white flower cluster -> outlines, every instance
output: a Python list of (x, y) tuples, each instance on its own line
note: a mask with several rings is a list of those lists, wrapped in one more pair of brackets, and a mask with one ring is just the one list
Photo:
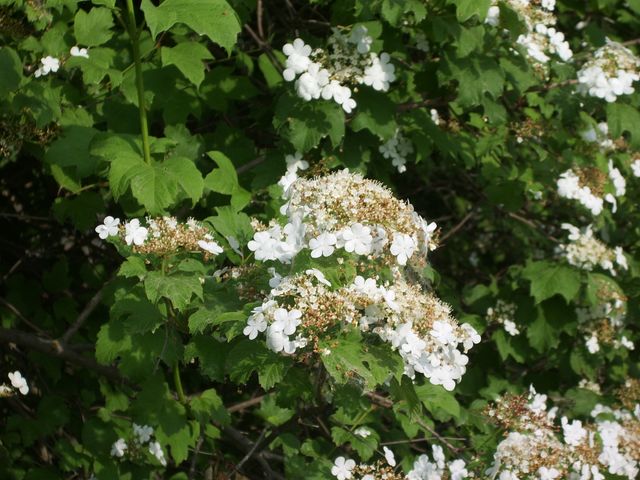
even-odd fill
[[(255, 255), (256, 260), (263, 261), (275, 260), (287, 264), (303, 249), (309, 249), (312, 258), (331, 257), (339, 248), (348, 253), (385, 261), (391, 265), (405, 265), (412, 259), (419, 263), (424, 261), (427, 253), (436, 247), (434, 239), (436, 224), (427, 222), (413, 210), (412, 205), (400, 201), (393, 196), (392, 192), (377, 182), (365, 179), (360, 175), (344, 170), (326, 176), (309, 179), (299, 178), (290, 183), (285, 191), (286, 203), (280, 211), (288, 217), (285, 227), (273, 222), (267, 228), (259, 227), (248, 247)], [(281, 185), (287, 183), (281, 179)]]
[(336, 459), (330, 473), (339, 480), (377, 480), (381, 479), (388, 480), (461, 480), (467, 478), (471, 475), (468, 471), (464, 460), (459, 459), (447, 462), (442, 447), (433, 444), (432, 449), (433, 462), (426, 453), (415, 459), (412, 469), (405, 475), (392, 469), (398, 465), (394, 454), (387, 446), (383, 447), (385, 462), (379, 461), (371, 465), (365, 464), (358, 464), (353, 460), (341, 456)]
[(502, 325), (507, 333), (512, 336), (518, 335), (520, 332), (514, 320), (517, 307), (515, 304), (509, 303), (499, 299), (494, 307), (488, 307), (486, 314), (488, 323), (494, 323)]
[(591, 167), (576, 169), (570, 169), (562, 173), (556, 182), (559, 196), (564, 198), (576, 200), (595, 216), (602, 213), (605, 201), (611, 204), (613, 213), (617, 212), (617, 198), (624, 196), (626, 192), (626, 181), (618, 168), (614, 166), (613, 161), (609, 159), (608, 168), (608, 179), (605, 173), (596, 167)]
[[(35, 70), (34, 75), (37, 79), (42, 76), (46, 76), (50, 73), (54, 73), (58, 71), (60, 67), (60, 59), (56, 58), (52, 56), (47, 56), (40, 59), (40, 67)], [(73, 57), (82, 57), (87, 59), (89, 58), (88, 49), (86, 48), (81, 48), (77, 46), (73, 46), (70, 50), (70, 55)]]
[(607, 43), (596, 51), (591, 59), (584, 64), (577, 74), (579, 92), (595, 97), (604, 99), (608, 102), (615, 102), (618, 96), (632, 94), (634, 91), (633, 82), (640, 80), (638, 70), (640, 66), (640, 60), (628, 49), (619, 43), (607, 39)]
[(547, 411), (546, 395), (538, 395), (532, 387), (528, 398), (521, 396), (507, 396), (499, 400), (487, 413), (493, 421), (510, 430), (505, 439), (500, 442), (494, 455), (494, 462), (486, 474), (498, 480), (604, 480), (607, 473), (633, 479), (639, 474), (640, 406), (636, 404), (634, 414), (624, 409), (615, 410), (598, 404), (591, 413), (595, 422), (570, 421), (566, 416), (560, 419), (560, 430), (556, 425), (556, 407)]
[(20, 371), (16, 371), (8, 373), (8, 377), (10, 381), (11, 386), (4, 384), (0, 384), (0, 397), (6, 397), (13, 396), (17, 392), (23, 395), (27, 395), (29, 392), (29, 387), (26, 379), (22, 375)]
[(157, 441), (153, 439), (154, 429), (147, 425), (140, 425), (133, 423), (132, 429), (133, 434), (128, 443), (124, 438), (120, 438), (113, 443), (110, 452), (111, 456), (121, 459), (126, 456), (132, 460), (138, 460), (145, 457), (147, 453), (157, 460), (162, 466), (166, 466), (167, 462), (161, 446)]
[(388, 447), (384, 446), (383, 450), (385, 462), (379, 460), (372, 464), (358, 464), (353, 460), (340, 456), (335, 459), (331, 471), (332, 476), (340, 480), (376, 480), (380, 479), (391, 480), (403, 480), (405, 477), (393, 469), (397, 464), (394, 454)]
[(600, 302), (593, 306), (577, 307), (576, 311), (581, 331), (585, 333), (585, 344), (589, 352), (593, 354), (600, 352), (601, 344), (609, 345), (615, 349), (622, 348), (633, 350), (635, 347), (633, 342), (627, 338), (624, 332), (626, 313), (626, 298), (617, 291), (602, 285), (596, 293)]
[[(102, 240), (112, 237), (118, 237), (138, 253), (153, 253), (157, 254), (172, 253), (180, 249), (203, 252), (207, 256), (214, 256), (223, 252), (222, 248), (214, 239), (207, 229), (194, 219), (190, 217), (185, 223), (181, 223), (174, 217), (146, 218), (146, 227), (142, 225), (139, 219), (133, 219), (121, 225), (120, 219), (110, 216), (106, 216), (101, 224), (96, 227), (95, 231)], [(233, 239), (229, 239), (230, 243), (234, 243)]]
[(470, 476), (467, 470), (465, 460), (457, 459), (449, 462), (445, 462), (445, 456), (442, 447), (434, 444), (432, 447), (432, 462), (427, 454), (420, 455), (414, 462), (413, 467), (407, 475), (406, 480), (427, 480), (438, 479), (461, 480)]
[[(322, 177), (296, 180), (287, 191), (288, 200), (282, 211), (288, 216), (288, 223), (283, 227), (273, 221), (267, 228), (256, 224), (257, 231), (248, 245), (258, 261), (273, 261), (295, 265), (295, 257), (304, 249), (312, 259), (332, 256), (342, 250), (336, 261), (338, 266), (348, 261), (354, 263), (361, 274), (342, 286), (332, 285), (320, 270), (312, 268), (292, 273), (279, 272), (274, 268), (270, 269), (269, 293), (249, 317), (244, 333), (252, 340), (264, 332), (268, 348), (291, 355), (306, 346), (317, 352), (319, 341), (349, 325), (369, 334), (377, 335), (401, 355), (405, 365), (405, 374), (414, 379), (416, 371), (428, 378), (432, 383), (452, 390), (465, 371), (468, 358), (465, 354), (481, 338), (470, 325), (459, 325), (451, 316), (450, 307), (433, 295), (424, 292), (418, 283), (409, 282), (403, 277), (404, 265), (426, 265), (426, 253), (435, 247), (434, 239), (435, 224), (429, 224), (414, 211), (411, 205), (396, 199), (391, 192), (380, 184), (344, 170)], [(393, 280), (381, 280), (380, 271), (391, 271)]]
[[(563, 61), (567, 61), (572, 58), (573, 53), (563, 33), (555, 29), (556, 19), (552, 13), (555, 8), (555, 0), (546, 0), (541, 2), (526, 0), (507, 0), (509, 7), (518, 13), (526, 25), (528, 31), (517, 38), (517, 43), (525, 48), (529, 57), (541, 64), (547, 64), (550, 60), (550, 55), (556, 55)], [(485, 23), (495, 26), (500, 24), (500, 8), (495, 0), (493, 5), (489, 8)]]
[(569, 232), (568, 238), (570, 242), (559, 246), (557, 251), (561, 257), (565, 258), (568, 263), (581, 269), (591, 271), (597, 267), (607, 271), (613, 276), (617, 275), (616, 266), (624, 270), (628, 269), (627, 260), (621, 247), (616, 247), (612, 250), (599, 240), (594, 237), (593, 231), (591, 225), (581, 229), (567, 223), (563, 223), (561, 227)]
[(370, 86), (376, 90), (387, 91), (390, 83), (395, 80), (395, 67), (389, 62), (390, 58), (386, 53), (377, 54), (370, 51), (372, 40), (365, 26), (359, 25), (352, 29), (348, 36), (335, 28), (328, 42), (328, 50), (319, 48), (314, 50), (299, 37), (282, 48), (287, 58), (283, 76), (286, 81), (294, 81), (298, 96), (308, 101), (315, 99), (333, 100), (341, 106), (345, 112), (349, 113), (357, 106), (352, 96), (352, 87), (362, 84)]
[(406, 170), (406, 165), (407, 157), (414, 152), (414, 148), (412, 142), (407, 138), (403, 136), (401, 132), (397, 130), (393, 137), (379, 147), (379, 151), (385, 159), (391, 159), (393, 167), (396, 167), (399, 173), (404, 173)]

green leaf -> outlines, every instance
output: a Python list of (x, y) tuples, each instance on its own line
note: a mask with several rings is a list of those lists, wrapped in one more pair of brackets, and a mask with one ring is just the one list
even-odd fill
[(276, 401), (276, 397), (273, 393), (269, 395), (265, 396), (261, 403), (261, 407), (256, 413), (267, 422), (276, 426), (282, 425), (292, 418), (296, 411), (294, 409), (284, 408), (278, 405)]
[(580, 289), (581, 283), (581, 279), (580, 272), (572, 267), (555, 262), (549, 261), (532, 261), (527, 264), (522, 273), (523, 277), (531, 282), (531, 294), (535, 299), (536, 303), (539, 303), (546, 299), (558, 294), (563, 296), (567, 302), (571, 301), (576, 296)]
[(148, 332), (153, 330), (164, 322), (164, 319), (157, 307), (151, 303), (146, 299), (138, 298), (132, 295), (115, 302), (110, 309), (112, 319), (123, 319), (125, 331), (132, 334)]
[(198, 87), (204, 79), (204, 74), (205, 66), (202, 60), (213, 59), (212, 55), (206, 47), (200, 43), (194, 42), (182, 42), (173, 47), (161, 47), (161, 57), (163, 66), (174, 65), (180, 70), (185, 77)]
[(50, 164), (54, 164), (63, 167), (71, 167), (76, 173), (80, 179), (95, 173), (97, 158), (90, 153), (90, 145), (94, 137), (99, 132), (92, 128), (77, 126), (65, 127), (61, 136), (54, 141), (45, 154), (45, 161)]
[(372, 457), (378, 445), (379, 439), (377, 433), (370, 429), (371, 434), (365, 438), (354, 434), (353, 432), (338, 426), (331, 427), (331, 435), (335, 445), (338, 447), (348, 444), (355, 450), (363, 461), (366, 461)]
[(206, 154), (220, 167), (213, 170), (205, 177), (204, 184), (208, 189), (221, 194), (232, 195), (231, 203), (235, 210), (241, 210), (251, 199), (252, 194), (239, 185), (237, 173), (235, 167), (229, 158), (221, 152), (217, 151), (211, 151)]
[(350, 124), (351, 129), (355, 131), (368, 130), (383, 140), (388, 140), (395, 134), (397, 127), (395, 120), (396, 105), (386, 94), (369, 89), (363, 89), (359, 94), (357, 98), (358, 105), (355, 116)]
[(491, 5), (491, 0), (456, 0), (452, 2), (456, 5), (456, 14), (458, 21), (463, 22), (476, 15), (481, 19), (485, 18), (488, 10)]
[(204, 185), (202, 175), (194, 163), (190, 159), (182, 157), (173, 157), (161, 163), (161, 169), (177, 184), (181, 191), (183, 196), (190, 199), (194, 206), (202, 196)]
[(277, 105), (273, 123), (284, 138), (288, 139), (297, 151), (305, 153), (318, 145), (323, 138), (329, 136), (333, 145), (337, 146), (341, 141), (344, 135), (344, 112), (341, 107), (334, 102), (326, 101), (306, 102), (290, 95), (285, 95), (280, 98)]
[(77, 43), (84, 46), (96, 46), (104, 43), (111, 39), (112, 35), (111, 29), (113, 26), (113, 20), (111, 11), (107, 8), (95, 7), (86, 12), (80, 8), (75, 16), (74, 27), (74, 31)]
[(183, 310), (189, 307), (191, 300), (193, 296), (202, 299), (202, 286), (197, 276), (191, 275), (175, 275), (167, 276), (157, 271), (153, 271), (148, 274), (144, 282), (145, 291), (150, 301), (156, 303), (161, 298), (168, 298), (176, 309)]
[(226, 368), (232, 381), (241, 384), (247, 382), (252, 373), (257, 372), (261, 386), (266, 389), (270, 388), (282, 380), (286, 372), (291, 366), (291, 359), (270, 350), (261, 342), (254, 340), (249, 340), (243, 337), (232, 349), (228, 354)]
[(140, 256), (131, 255), (123, 262), (118, 271), (118, 275), (127, 278), (136, 277), (141, 279), (145, 277), (147, 273), (146, 265), (144, 259)]
[[(453, 393), (446, 390), (441, 385), (434, 385), (425, 382), (425, 384), (415, 387), (415, 391), (427, 410), (441, 419), (445, 420), (449, 417), (456, 419), (460, 416), (461, 411), (460, 406)], [(444, 411), (447, 415), (443, 416)]]
[(166, 31), (178, 23), (183, 23), (200, 35), (205, 35), (211, 40), (230, 52), (236, 42), (236, 39), (241, 27), (237, 14), (225, 0), (166, 0), (156, 7), (148, 0), (142, 0), (141, 7), (148, 25), (155, 41), (159, 32)]
[(3, 72), (0, 76), (0, 97), (5, 97), (8, 93), (17, 89), (22, 81), (23, 77), (22, 73), (23, 69), (22, 61), (16, 52), (12, 49), (8, 47), (2, 47), (0, 50), (0, 72)]
[(221, 398), (217, 393), (215, 389), (207, 389), (197, 396), (191, 398), (189, 402), (191, 411), (196, 419), (201, 423), (207, 423), (211, 420), (224, 425), (229, 423), (230, 417), (225, 407)]
[(626, 131), (630, 132), (632, 146), (636, 147), (640, 146), (640, 111), (636, 108), (630, 105), (618, 102), (607, 103), (607, 121), (611, 138), (616, 139)]

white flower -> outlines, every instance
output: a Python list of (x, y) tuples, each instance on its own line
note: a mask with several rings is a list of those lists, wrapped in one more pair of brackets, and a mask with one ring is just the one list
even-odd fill
[(633, 163), (631, 163), (631, 168), (634, 176), (636, 177), (640, 177), (640, 158), (636, 159), (635, 159)]
[(301, 75), (295, 83), (298, 95), (302, 98), (308, 101), (320, 98), (322, 90), (322, 87), (329, 83), (329, 72), (317, 63), (312, 63), (306, 72)]
[(500, 8), (496, 5), (492, 6), (488, 9), (487, 16), (485, 20), (485, 23), (493, 26), (498, 26), (500, 21)]
[(10, 372), (8, 375), (9, 378), (13, 387), (19, 391), (23, 395), (28, 394), (29, 388), (26, 379), (22, 375), (20, 371), (16, 371), (14, 372)]
[(586, 342), (586, 346), (588, 350), (591, 354), (593, 354), (597, 353), (600, 349), (600, 348), (597, 337), (594, 335), (590, 336), (592, 337), (587, 338)]
[(270, 328), (276, 331), (281, 331), (286, 335), (290, 335), (294, 334), (296, 329), (302, 322), (300, 318), (302, 314), (301, 310), (293, 309), (289, 311), (283, 308), (277, 308), (274, 313), (274, 322)]
[(363, 83), (379, 91), (387, 91), (389, 88), (389, 83), (395, 81), (395, 69), (394, 65), (389, 63), (390, 57), (387, 53), (382, 53), (379, 57), (372, 53), (372, 60), (371, 65), (365, 68), (364, 72)]
[(304, 272), (308, 275), (312, 275), (321, 283), (325, 285), (330, 287), (331, 283), (327, 280), (324, 274), (320, 270), (313, 268), (312, 269), (308, 269)]
[(106, 216), (103, 222), (103, 224), (99, 225), (95, 228), (95, 232), (98, 233), (100, 239), (105, 239), (110, 236), (114, 236), (118, 234), (118, 226), (120, 222), (119, 218), (115, 218), (111, 216)]
[(393, 235), (393, 240), (390, 249), (391, 253), (396, 257), (399, 265), (406, 265), (407, 261), (413, 254), (417, 247), (416, 242), (410, 235), (402, 234), (395, 232)]
[(384, 455), (387, 462), (390, 466), (394, 467), (396, 466), (396, 462), (395, 457), (393, 453), (388, 447), (384, 446), (383, 449)]
[(366, 27), (362, 25), (357, 25), (352, 31), (349, 40), (352, 43), (357, 45), (357, 51), (362, 54), (367, 54), (370, 50), (373, 39), (367, 35), (368, 31)]
[(250, 341), (256, 338), (259, 332), (264, 332), (267, 328), (267, 322), (263, 313), (257, 313), (249, 317), (247, 321), (247, 326), (243, 330), (243, 334), (249, 337)]
[(253, 240), (249, 241), (247, 245), (249, 249), (254, 252), (256, 260), (275, 260), (278, 255), (278, 250), (279, 242), (272, 237), (272, 231), (261, 231), (254, 234)]
[(311, 63), (310, 56), (312, 50), (310, 46), (305, 44), (303, 40), (297, 37), (292, 44), (286, 44), (283, 48), (283, 53), (288, 57), (286, 61), (286, 68), (283, 73), (283, 77), (288, 81), (292, 81), (296, 75), (305, 72)]
[(505, 330), (509, 335), (514, 336), (518, 335), (520, 332), (516, 325), (512, 320), (506, 319), (505, 319), (503, 324)]
[(269, 326), (266, 331), (267, 338), (266, 343), (268, 348), (277, 353), (278, 353), (284, 350), (286, 354), (287, 353), (293, 353), (291, 352), (287, 352), (287, 348), (290, 343), (288, 336), (283, 333), (282, 331), (277, 329), (272, 326)]
[(615, 195), (619, 197), (625, 195), (626, 191), (626, 182), (619, 169), (613, 166), (613, 160), (609, 160), (608, 164), (609, 172), (609, 177), (614, 185), (615, 191)]
[(432, 326), (432, 330), (428, 333), (435, 338), (444, 345), (456, 345), (458, 342), (457, 336), (455, 334), (454, 327), (450, 323), (442, 321), (435, 321)]
[(166, 466), (167, 464), (164, 454), (160, 444), (156, 441), (149, 443), (149, 453), (155, 457), (159, 462), (162, 466)]
[(198, 246), (202, 249), (214, 255), (216, 255), (222, 253), (223, 251), (222, 247), (216, 242), (212, 240), (211, 241), (199, 240), (198, 242)]
[(60, 60), (52, 56), (48, 56), (41, 59), (41, 66), (34, 73), (35, 77), (45, 76), (52, 72), (58, 72), (60, 65)]
[(567, 417), (562, 417), (561, 422), (563, 433), (565, 443), (572, 446), (577, 446), (584, 441), (587, 437), (587, 430), (582, 427), (582, 422), (578, 420), (574, 420), (572, 423), (568, 423)]
[(141, 444), (145, 443), (149, 441), (154, 432), (153, 428), (147, 425), (140, 426), (134, 423), (133, 428), (134, 435), (136, 438), (137, 442)]
[(147, 228), (141, 226), (138, 219), (134, 219), (129, 222), (125, 224), (125, 242), (129, 245), (134, 244), (139, 246), (143, 244), (147, 237), (148, 233)]
[(365, 427), (358, 427), (353, 433), (356, 435), (361, 437), (362, 438), (366, 438), (371, 435), (372, 432), (367, 428)]
[(299, 170), (305, 170), (309, 168), (309, 163), (305, 160), (303, 160), (302, 153), (298, 152), (293, 153), (295, 154), (286, 154), (285, 159), (287, 166), (287, 172), (296, 172)]
[(557, 479), (560, 475), (560, 472), (556, 469), (554, 468), (540, 467), (537, 472), (539, 476), (539, 480), (553, 480)]
[(451, 480), (461, 480), (468, 477), (468, 472), (465, 467), (465, 463), (462, 459), (458, 459), (453, 461), (448, 464), (448, 468), (451, 475)]
[(88, 59), (89, 58), (88, 49), (86, 48), (81, 48), (77, 46), (73, 46), (70, 50), (70, 55), (74, 57), (83, 57)]
[(359, 223), (356, 223), (340, 232), (340, 235), (344, 244), (344, 249), (348, 252), (354, 252), (359, 255), (365, 255), (371, 253), (373, 239), (372, 237), (370, 228)]
[(118, 457), (120, 458), (124, 456), (125, 452), (127, 449), (127, 445), (124, 439), (123, 438), (119, 438), (112, 446), (111, 451), (111, 456)]
[(337, 239), (336, 235), (327, 232), (323, 232), (317, 238), (312, 238), (309, 242), (309, 248), (312, 249), (311, 256), (313, 258), (318, 258), (322, 256), (329, 257), (334, 252)]
[(334, 465), (331, 470), (331, 474), (339, 480), (348, 480), (352, 478), (352, 471), (356, 465), (354, 460), (350, 459), (346, 459), (342, 456), (335, 458)]

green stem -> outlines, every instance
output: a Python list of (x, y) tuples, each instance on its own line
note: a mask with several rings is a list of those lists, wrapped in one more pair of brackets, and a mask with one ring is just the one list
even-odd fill
[(141, 59), (139, 43), (139, 34), (136, 22), (134, 9), (132, 0), (127, 0), (127, 5), (129, 24), (129, 32), (132, 44), (133, 54), (135, 66), (136, 84), (137, 88), (138, 102), (144, 157), (146, 163), (151, 163), (150, 145), (149, 140), (147, 116), (145, 102)]
[(178, 398), (181, 403), (186, 404), (186, 399), (182, 385), (180, 374), (179, 366), (179, 362), (175, 362), (173, 371), (174, 375), (174, 380), (176, 391)]

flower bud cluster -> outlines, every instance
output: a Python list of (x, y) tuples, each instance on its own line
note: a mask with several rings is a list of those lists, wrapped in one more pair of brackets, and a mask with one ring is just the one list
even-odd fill
[(630, 50), (619, 43), (607, 39), (607, 43), (596, 51), (591, 59), (584, 64), (577, 74), (579, 92), (595, 97), (604, 99), (608, 102), (615, 102), (618, 96), (632, 94), (634, 91), (633, 82), (640, 80), (638, 70), (640, 66), (640, 60)]
[(404, 173), (406, 170), (406, 165), (407, 157), (415, 151), (412, 143), (410, 140), (403, 136), (401, 132), (397, 130), (393, 137), (379, 147), (379, 151), (385, 159), (391, 159), (393, 167), (396, 167), (399, 173)]
[(370, 51), (372, 42), (366, 27), (360, 25), (355, 27), (347, 34), (335, 28), (328, 40), (327, 50), (320, 48), (313, 50), (300, 37), (282, 47), (287, 59), (283, 76), (286, 81), (294, 81), (298, 96), (308, 101), (321, 98), (334, 101), (340, 105), (346, 113), (350, 113), (357, 105), (352, 96), (352, 88), (361, 84), (367, 85), (379, 91), (388, 91), (390, 83), (395, 80), (395, 67), (389, 62), (390, 58), (386, 53), (377, 54)]
[[(507, 0), (507, 5), (513, 10), (517, 12), (527, 27), (527, 32), (519, 36), (515, 41), (526, 49), (527, 56), (542, 65), (547, 64), (551, 59), (550, 55), (555, 55), (565, 62), (572, 58), (573, 53), (563, 33), (555, 29), (556, 19), (552, 12), (555, 8), (555, 0), (538, 1), (534, 0)], [(485, 23), (496, 26), (500, 24), (500, 8), (495, 0), (488, 13)]]
[(532, 386), (529, 397), (508, 395), (500, 399), (485, 411), (490, 419), (506, 430), (505, 437), (497, 447), (492, 466), (485, 472), (489, 477), (504, 480), (604, 480), (606, 473), (617, 475), (630, 479), (638, 478), (640, 456), (640, 405), (635, 404), (633, 413), (623, 409), (616, 410), (598, 404), (590, 414), (594, 421), (586, 422), (579, 420), (570, 421), (563, 416), (557, 426), (555, 407), (547, 411), (546, 395), (537, 394)]
[(101, 224), (94, 229), (101, 239), (116, 237), (131, 247), (135, 253), (163, 255), (171, 254), (181, 250), (197, 252), (202, 252), (205, 257), (214, 256), (222, 253), (223, 249), (214, 239), (207, 228), (203, 226), (197, 221), (191, 218), (184, 223), (179, 222), (175, 217), (163, 217), (153, 218), (147, 217), (144, 226), (139, 219), (133, 219), (123, 224), (120, 223), (120, 219), (108, 215)]
[(487, 320), (489, 324), (493, 323), (502, 325), (507, 333), (512, 336), (518, 335), (520, 332), (515, 321), (516, 305), (499, 299), (494, 307), (489, 307), (486, 312)]
[(593, 231), (591, 225), (581, 229), (567, 223), (563, 223), (561, 227), (569, 232), (568, 238), (570, 242), (559, 246), (556, 252), (570, 264), (584, 270), (591, 271), (598, 267), (609, 272), (614, 277), (617, 273), (617, 268), (628, 270), (628, 265), (625, 255), (621, 247), (616, 247), (612, 250), (602, 242), (594, 237)]
[(0, 398), (5, 397), (9, 397), (13, 396), (18, 392), (23, 395), (27, 395), (29, 392), (29, 387), (26, 378), (23, 377), (20, 371), (16, 371), (8, 373), (8, 377), (10, 381), (11, 386), (4, 384), (0, 384)]
[(154, 438), (154, 429), (147, 425), (140, 425), (133, 423), (132, 428), (132, 435), (127, 439), (121, 437), (112, 444), (110, 455), (120, 460), (127, 459), (135, 462), (150, 456), (163, 466), (167, 466), (167, 462), (160, 444)]
[(569, 199), (576, 200), (595, 216), (602, 213), (605, 201), (611, 204), (613, 213), (617, 212), (617, 198), (624, 196), (626, 192), (626, 181), (618, 168), (614, 166), (613, 161), (609, 159), (608, 168), (608, 175), (596, 167), (587, 167), (570, 169), (562, 173), (557, 181), (558, 196)]
[(627, 298), (603, 282), (596, 294), (599, 301), (596, 305), (576, 308), (580, 329), (583, 333), (588, 351), (593, 354), (600, 352), (600, 345), (606, 345), (616, 349), (621, 347), (630, 350), (634, 350), (634, 343), (626, 337), (624, 333), (627, 305)]

